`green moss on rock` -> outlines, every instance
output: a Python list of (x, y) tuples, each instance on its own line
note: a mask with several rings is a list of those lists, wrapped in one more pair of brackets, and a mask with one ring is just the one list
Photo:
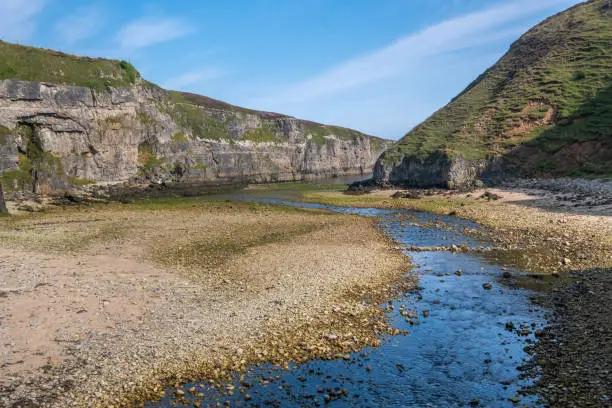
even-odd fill
[(184, 132), (176, 132), (171, 138), (172, 141), (179, 143), (187, 143), (189, 140), (187, 136), (186, 136)]
[(18, 168), (14, 170), (4, 171), (1, 175), (2, 182), (6, 191), (21, 191), (29, 185), (33, 183), (32, 171), (33, 167), (32, 162), (26, 155), (20, 154), (18, 161)]
[(86, 179), (75, 177), (68, 177), (68, 182), (72, 185), (79, 187), (82, 187), (88, 185), (94, 184), (97, 182), (94, 180)]
[(0, 145), (2, 145), (6, 143), (8, 139), (8, 136), (12, 135), (15, 132), (13, 132), (8, 128), (4, 126), (0, 125)]
[(154, 153), (153, 146), (146, 142), (142, 143), (138, 146), (138, 164), (145, 170), (150, 170), (161, 166), (166, 162), (161, 158), (160, 158)]
[(261, 143), (268, 142), (266, 143), (274, 142), (278, 142), (275, 133), (270, 125), (262, 124), (263, 125), (255, 129), (250, 129), (245, 132), (239, 139), (249, 141), (256, 143)]

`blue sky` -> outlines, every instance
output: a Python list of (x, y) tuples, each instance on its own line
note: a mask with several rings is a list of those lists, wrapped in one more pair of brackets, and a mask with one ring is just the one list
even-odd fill
[(0, 39), (78, 54), (131, 60), (146, 79), (168, 88), (194, 92), (246, 107), (279, 112), (311, 120), (355, 128), (374, 135), (397, 139), (451, 99), (484, 70), (495, 62), (522, 33), (546, 17), (576, 4), (579, 0), (203, 0), (162, 1), (127, 0), (0, 0)]

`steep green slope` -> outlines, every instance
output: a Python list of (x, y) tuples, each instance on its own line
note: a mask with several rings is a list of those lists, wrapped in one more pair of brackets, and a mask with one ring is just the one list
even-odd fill
[(496, 64), (481, 75), (452, 101), (410, 132), (396, 145), (381, 158), (379, 167), (389, 173), (404, 160), (422, 163), (434, 153), (444, 155), (452, 160), (460, 154), (467, 162), (499, 156), (521, 174), (612, 174), (612, 94), (612, 3), (607, 0), (591, 0), (547, 19), (522, 36)]

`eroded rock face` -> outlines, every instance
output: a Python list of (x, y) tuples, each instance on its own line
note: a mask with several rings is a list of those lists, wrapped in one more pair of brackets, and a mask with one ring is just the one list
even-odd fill
[[(311, 123), (290, 117), (243, 110), (234, 111), (202, 106), (188, 105), (189, 111), (182, 109), (181, 103), (172, 100), (164, 90), (150, 86), (137, 86), (113, 89), (98, 92), (88, 88), (23, 81), (0, 80), (0, 124), (8, 134), (0, 137), (0, 171), (4, 171), (5, 189), (20, 189), (24, 178), (52, 189), (89, 182), (120, 182), (137, 178), (182, 181), (233, 179), (254, 182), (303, 179), (316, 176), (358, 174), (370, 172), (377, 158), (392, 143), (360, 134), (347, 139), (332, 134), (316, 138), (311, 135)], [(256, 136), (265, 131), (265, 139)]]
[(491, 164), (489, 160), (465, 161), (461, 155), (451, 157), (441, 152), (436, 152), (421, 160), (404, 156), (398, 164), (384, 159), (384, 156), (375, 163), (373, 180), (376, 184), (384, 186), (390, 185), (409, 187), (469, 188), (478, 182), (479, 178), (488, 176), (487, 172)]

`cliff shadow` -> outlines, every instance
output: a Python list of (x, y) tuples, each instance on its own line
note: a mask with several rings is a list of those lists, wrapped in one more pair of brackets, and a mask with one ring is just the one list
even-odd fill
[(564, 117), (555, 117), (553, 126), (535, 131), (535, 137), (529, 141), (514, 148), (497, 160), (492, 161), (483, 176), (495, 179), (509, 174), (520, 177), (546, 178), (563, 176), (585, 178), (612, 178), (612, 79), (609, 84)]

